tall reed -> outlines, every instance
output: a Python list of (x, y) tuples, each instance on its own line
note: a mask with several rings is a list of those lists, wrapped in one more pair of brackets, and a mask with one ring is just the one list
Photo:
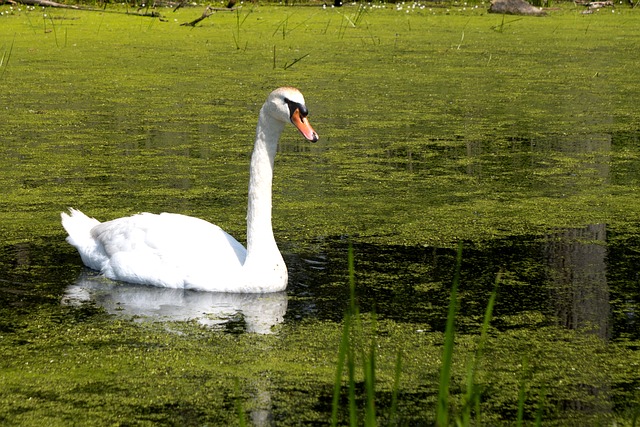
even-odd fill
[[(339, 424), (338, 416), (339, 404), (342, 387), (342, 380), (345, 364), (347, 369), (348, 379), (348, 401), (349, 425), (354, 426), (359, 425), (356, 392), (356, 346), (355, 338), (364, 336), (364, 331), (355, 297), (355, 278), (354, 255), (351, 243), (348, 250), (348, 261), (350, 296), (349, 306), (345, 314), (342, 335), (338, 355), (338, 362), (336, 372), (332, 405), (331, 425), (335, 426)], [(367, 351), (361, 346), (360, 356), (364, 381), (365, 391), (364, 425), (369, 427), (377, 425), (375, 398), (375, 362), (376, 354), (375, 350), (377, 346), (375, 339), (375, 317), (374, 315), (373, 337)]]
[(4, 51), (1, 58), (0, 59), (0, 68), (2, 71), (0, 74), (0, 80), (3, 77), (8, 65), (11, 55), (15, 41), (15, 39), (16, 35), (14, 33), (14, 36), (10, 46), (9, 49)]
[[(235, 31), (231, 34), (233, 34), (233, 39), (237, 50), (241, 49), (240, 41), (241, 35), (241, 29), (249, 15), (253, 12), (253, 8), (249, 9), (245, 15), (241, 17), (240, 8), (236, 8), (236, 22)], [(244, 50), (246, 50), (249, 42), (245, 42)]]
[(479, 407), (481, 393), (476, 383), (476, 375), (478, 371), (480, 362), (483, 355), (488, 336), (488, 330), (492, 316), (497, 294), (497, 289), (501, 279), (502, 273), (501, 270), (496, 277), (493, 290), (486, 307), (480, 336), (473, 359), (468, 365), (467, 376), (467, 389), (464, 401), (462, 416), (462, 425), (471, 425), (471, 415), (472, 409), (475, 409), (476, 417), (476, 424), (480, 423), (479, 417), (480, 413)]
[(444, 345), (441, 370), (439, 388), (436, 417), (436, 424), (439, 426), (445, 426), (449, 424), (449, 388), (452, 362), (453, 358), (454, 336), (455, 317), (457, 310), (457, 290), (459, 285), (462, 254), (462, 242), (458, 247), (454, 277), (450, 297), (444, 340)]
[[(364, 331), (355, 295), (355, 274), (353, 249), (350, 244), (348, 254), (350, 297), (344, 320), (339, 350), (334, 386), (332, 406), (331, 426), (339, 425), (339, 407), (342, 391), (344, 370), (347, 369), (347, 387), (349, 426), (359, 425), (372, 426), (378, 425), (375, 400), (376, 363), (375, 316), (373, 316), (372, 336), (369, 348), (364, 346), (362, 342), (356, 343), (356, 339), (364, 337)], [(436, 426), (448, 426), (454, 421), (459, 426), (480, 425), (480, 414), (481, 392), (476, 380), (488, 338), (488, 332), (496, 300), (498, 286), (501, 280), (502, 272), (497, 273), (494, 286), (485, 310), (480, 336), (474, 353), (467, 364), (466, 387), (461, 413), (453, 421), (450, 411), (450, 386), (455, 340), (455, 320), (458, 309), (458, 290), (460, 282), (463, 243), (459, 243), (457, 251), (456, 262), (450, 296), (445, 333), (439, 384), (439, 391), (436, 412)], [(400, 421), (397, 413), (402, 365), (402, 352), (398, 351), (396, 360), (392, 395), (388, 418), (388, 425), (397, 425)], [(356, 348), (360, 348), (360, 357), (364, 382), (364, 422), (359, 422), (356, 395)], [(524, 402), (522, 394), (518, 407), (523, 408)], [(519, 420), (522, 421), (522, 411), (519, 410)], [(476, 417), (472, 420), (473, 411)]]
[(399, 393), (400, 383), (402, 368), (402, 351), (398, 349), (395, 366), (394, 373), (394, 382), (393, 386), (392, 393), (391, 405), (389, 413), (389, 425), (394, 425), (398, 424), (397, 415), (398, 397)]

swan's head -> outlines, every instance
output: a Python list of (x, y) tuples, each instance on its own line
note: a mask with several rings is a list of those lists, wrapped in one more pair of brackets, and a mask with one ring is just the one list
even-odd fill
[(303, 96), (298, 89), (291, 87), (282, 87), (275, 90), (270, 94), (265, 103), (264, 107), (270, 116), (280, 121), (292, 123), (308, 141), (316, 142), (319, 137), (308, 121), (308, 111), (305, 105)]

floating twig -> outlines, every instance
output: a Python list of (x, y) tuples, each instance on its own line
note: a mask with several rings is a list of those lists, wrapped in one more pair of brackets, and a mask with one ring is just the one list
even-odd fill
[(180, 26), (190, 26), (195, 27), (196, 24), (212, 15), (214, 12), (210, 6), (207, 6), (200, 17), (190, 22), (180, 24), (182, 25)]
[(284, 68), (285, 70), (291, 67), (295, 64), (308, 56), (309, 56), (308, 52), (307, 54), (295, 59), (290, 63), (285, 63)]
[[(232, 11), (237, 9), (233, 7), (223, 8), (216, 8), (209, 6), (207, 6), (200, 17), (190, 22), (182, 23), (181, 26), (190, 26), (195, 27), (196, 24), (209, 17), (215, 12), (220, 11)], [(235, 1), (229, 1), (229, 5), (235, 4)]]

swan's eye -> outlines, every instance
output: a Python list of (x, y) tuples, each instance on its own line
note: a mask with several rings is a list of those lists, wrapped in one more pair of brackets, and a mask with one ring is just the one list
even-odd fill
[(283, 99), (287, 103), (289, 110), (290, 114), (290, 118), (291, 118), (296, 110), (300, 110), (299, 111), (300, 114), (303, 118), (308, 116), (308, 111), (305, 105), (292, 101), (287, 98)]

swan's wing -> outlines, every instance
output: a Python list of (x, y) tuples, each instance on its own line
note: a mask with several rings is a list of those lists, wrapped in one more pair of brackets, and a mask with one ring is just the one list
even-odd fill
[(143, 213), (134, 216), (116, 219), (95, 226), (91, 231), (92, 236), (104, 249), (110, 261), (101, 270), (108, 277), (129, 282), (153, 284), (159, 286), (182, 287), (191, 280), (191, 276), (200, 276), (214, 272), (219, 269), (232, 270), (241, 266), (246, 256), (246, 250), (238, 241), (217, 226), (201, 219), (177, 214), (155, 214)]

